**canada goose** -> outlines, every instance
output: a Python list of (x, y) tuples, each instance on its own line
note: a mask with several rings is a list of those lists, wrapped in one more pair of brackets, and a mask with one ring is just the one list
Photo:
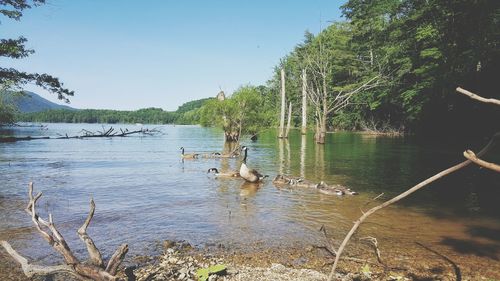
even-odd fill
[(209, 169), (208, 169), (207, 173), (213, 172), (213, 174), (217, 177), (227, 177), (229, 178), (240, 177), (240, 175), (238, 172), (234, 171), (223, 172), (219, 172), (217, 168), (211, 168)]
[(240, 167), (240, 176), (249, 182), (256, 182), (260, 181), (266, 177), (267, 177), (267, 175), (265, 176), (253, 169), (249, 169), (247, 165), (246, 164), (247, 152), (248, 148), (246, 146), (242, 146), (241, 150), (245, 152), (244, 157), (242, 163)]
[(181, 152), (181, 158), (186, 159), (194, 159), (198, 158), (198, 154), (195, 153), (191, 154), (185, 154), (184, 151), (185, 151), (184, 147), (182, 147), (180, 148)]

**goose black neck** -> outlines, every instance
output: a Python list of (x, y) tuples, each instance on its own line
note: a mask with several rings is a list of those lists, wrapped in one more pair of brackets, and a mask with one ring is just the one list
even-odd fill
[(247, 155), (247, 149), (244, 150), (244, 154), (243, 163), (247, 164), (246, 163)]
[(184, 148), (181, 148), (181, 154), (184, 155)]

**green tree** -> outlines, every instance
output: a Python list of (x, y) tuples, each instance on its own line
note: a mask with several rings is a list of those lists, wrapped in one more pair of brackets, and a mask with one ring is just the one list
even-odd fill
[(265, 128), (272, 122), (264, 112), (265, 105), (265, 101), (258, 87), (250, 86), (243, 86), (236, 91), (231, 97), (221, 101), (214, 99), (208, 101), (201, 109), (200, 123), (204, 126), (214, 126), (221, 127), (224, 131), (226, 141), (231, 142), (239, 141), (241, 135), (257, 133), (260, 129)]
[[(64, 88), (62, 83), (57, 78), (45, 73), (29, 73), (10, 68), (0, 67), (0, 88), (4, 91), (21, 91), (23, 86), (29, 83), (32, 83), (42, 88), (58, 95), (58, 98), (67, 102), (69, 101), (67, 97), (74, 95), (73, 91)], [(0, 0), (0, 14), (10, 19), (19, 21), (23, 15), (23, 11), (39, 5), (45, 4), (45, 0)], [(0, 39), (0, 57), (14, 59), (22, 59), (34, 53), (34, 50), (30, 49), (25, 46), (27, 39), (21, 36), (15, 39)], [(9, 107), (0, 107), (0, 115), (5, 116), (9, 115), (7, 111)], [(0, 119), (1, 125), (4, 121)]]

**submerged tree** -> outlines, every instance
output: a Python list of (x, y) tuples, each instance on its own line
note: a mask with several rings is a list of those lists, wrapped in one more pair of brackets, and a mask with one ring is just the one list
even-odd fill
[[(63, 83), (57, 78), (45, 73), (28, 73), (12, 68), (0, 67), (0, 87), (2, 91), (15, 91), (20, 92), (25, 84), (31, 83), (51, 92), (57, 94), (59, 99), (69, 102), (67, 96), (73, 96), (73, 92), (63, 87)], [(45, 0), (0, 0), (0, 14), (10, 19), (18, 21), (23, 15), (23, 11), (39, 5), (45, 4)], [(21, 36), (16, 39), (0, 39), (0, 57), (15, 59), (22, 59), (34, 53), (34, 50), (30, 49), (25, 46), (27, 39)], [(4, 106), (0, 103), (0, 116), (9, 116), (9, 106)], [(0, 124), (9, 122), (9, 119), (0, 119)]]
[(352, 97), (359, 92), (376, 87), (380, 84), (381, 79), (381, 75), (374, 73), (372, 77), (366, 79), (364, 74), (369, 67), (364, 66), (362, 61), (357, 58), (355, 53), (350, 48), (349, 43), (351, 38), (349, 26), (343, 23), (337, 23), (330, 26), (313, 40), (307, 50), (307, 54), (305, 60), (309, 74), (307, 78), (307, 85), (309, 97), (315, 110), (316, 129), (315, 136), (316, 143), (324, 144), (327, 130), (327, 124), (330, 117), (352, 103)]
[(257, 87), (249, 86), (243, 86), (236, 91), (231, 97), (223, 100), (214, 99), (207, 102), (201, 109), (201, 118), (200, 123), (204, 126), (214, 126), (221, 127), (224, 131), (226, 141), (231, 142), (239, 141), (241, 136), (247, 134), (255, 134), (261, 128), (266, 126), (267, 118), (264, 111), (265, 103), (263, 98)]

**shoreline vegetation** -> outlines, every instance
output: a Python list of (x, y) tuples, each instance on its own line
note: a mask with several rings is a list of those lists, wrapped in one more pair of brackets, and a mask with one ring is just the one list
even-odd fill
[[(236, 139), (239, 134), (255, 134), (258, 130), (280, 126), (283, 131), (285, 111), (290, 117), (291, 127), (304, 127), (303, 120), (307, 120), (307, 128), (316, 131), (317, 143), (324, 143), (324, 134), (329, 130), (368, 131), (377, 134), (412, 134), (471, 135), (490, 136), (498, 130), (498, 124), (491, 121), (500, 119), (500, 113), (488, 104), (470, 107), (466, 98), (455, 95), (455, 89), (460, 86), (487, 99), (498, 97), (496, 76), (499, 72), (497, 30), (500, 29), (495, 1), (482, 1), (478, 3), (462, 0), (457, 3), (445, 3), (441, 1), (421, 2), (413, 0), (384, 0), (369, 5), (357, 0), (348, 0), (340, 8), (345, 20), (332, 22), (317, 34), (305, 30), (303, 40), (280, 59), (268, 81), (262, 85), (243, 85), (233, 93), (207, 93), (208, 98), (187, 102), (175, 111), (166, 111), (154, 107), (130, 111), (84, 109), (80, 110), (53, 110), (44, 112), (17, 114), (17, 121), (42, 122), (88, 123), (198, 124), (221, 127), (228, 133), (228, 138)], [(12, 122), (13, 109), (0, 100), (0, 118), (0, 123)]]

